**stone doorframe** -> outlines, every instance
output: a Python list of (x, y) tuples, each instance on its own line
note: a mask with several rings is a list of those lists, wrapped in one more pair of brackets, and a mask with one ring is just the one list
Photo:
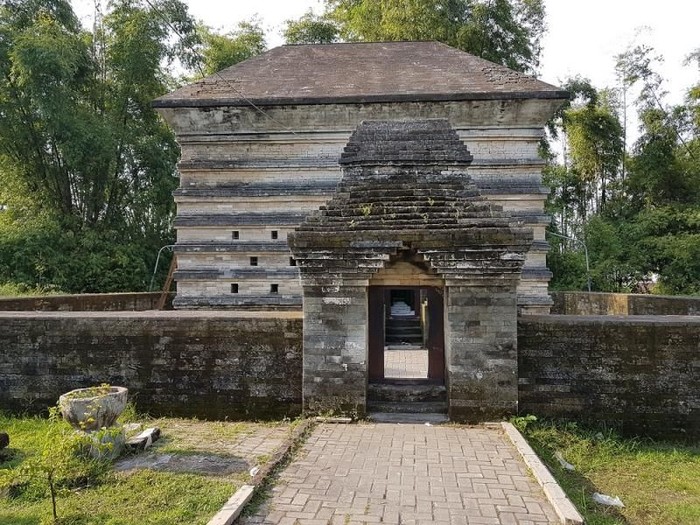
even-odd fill
[(450, 419), (457, 421), (481, 422), (517, 412), (517, 314), (516, 289), (525, 254), (532, 241), (532, 230), (519, 225), (482, 197), (466, 172), (472, 156), (446, 120), (393, 122), (363, 122), (352, 135), (340, 162), (344, 174), (334, 198), (287, 238), (300, 268), (304, 297), (303, 407), (306, 413), (336, 412), (364, 417), (367, 405), (368, 359), (368, 288), (371, 279), (391, 261), (409, 258), (421, 260), (428, 272), (444, 282), (446, 380)]
[[(445, 340), (446, 382), (450, 420), (454, 421), (475, 422), (498, 419), (506, 415), (517, 413), (518, 388), (517, 379), (517, 278), (494, 281), (447, 280), (445, 288)], [(334, 284), (304, 286), (303, 410), (309, 414), (333, 412), (361, 417), (366, 413), (369, 366), (368, 282), (353, 281)]]

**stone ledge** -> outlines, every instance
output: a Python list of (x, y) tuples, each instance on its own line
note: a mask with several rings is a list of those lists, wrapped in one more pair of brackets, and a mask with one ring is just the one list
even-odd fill
[(68, 311), (64, 312), (42, 311), (0, 311), (0, 321), (7, 321), (29, 319), (37, 320), (66, 319), (112, 319), (125, 320), (129, 319), (136, 320), (145, 319), (229, 319), (233, 320), (237, 318), (248, 319), (255, 318), (263, 320), (272, 319), (284, 319), (303, 320), (303, 314), (301, 307), (301, 297), (299, 297), (299, 310), (292, 310), (258, 311), (229, 309), (221, 310), (212, 309), (206, 310), (184, 310), (162, 311), (151, 310), (147, 311), (109, 311), (105, 312), (87, 311)]
[(567, 525), (584, 525), (583, 518), (569, 499), (546, 467), (535, 453), (521, 434), (511, 423), (505, 422), (501, 423), (503, 429), (510, 440), (522, 457), (524, 461), (543, 490), (550, 503), (554, 508), (562, 524)]
[[(258, 309), (257, 312), (266, 316), (275, 317), (277, 313), (291, 310), (295, 311), (298, 309), (299, 319), (304, 318), (301, 312), (302, 300), (302, 295), (239, 295), (235, 296), (198, 296), (192, 297), (180, 296), (175, 299), (173, 304), (176, 309), (187, 309), (192, 308), (201, 310), (178, 310), (182, 312), (217, 312), (217, 309), (236, 312), (235, 308), (240, 308), (239, 312), (251, 313), (251, 308)], [(280, 308), (273, 311), (265, 310), (271, 308)]]
[[(294, 279), (298, 278), (299, 272), (299, 267), (290, 267), (268, 268), (261, 266), (253, 267), (247, 266), (243, 267), (226, 269), (208, 269), (178, 270), (174, 273), (174, 277), (178, 282), (189, 281), (217, 281), (233, 279), (253, 279), (257, 278), (272, 279)], [(250, 253), (261, 253), (256, 251)]]
[(290, 253), (290, 249), (284, 240), (275, 242), (257, 242), (235, 241), (224, 243), (186, 243), (182, 242), (175, 245), (174, 250), (177, 253), (204, 254), (228, 252), (285, 252)]
[(255, 491), (265, 484), (276, 469), (282, 465), (284, 461), (298, 444), (305, 438), (308, 433), (315, 425), (312, 421), (307, 419), (302, 422), (293, 432), (290, 438), (283, 443), (272, 456), (272, 459), (259, 470), (253, 477), (250, 484), (243, 485), (239, 488), (216, 515), (209, 521), (207, 525), (229, 525), (233, 524), (243, 511), (245, 505), (249, 503), (253, 496)]
[(549, 314), (551, 315), (534, 315), (523, 318), (519, 318), (518, 323), (536, 324), (541, 323), (549, 325), (574, 326), (580, 328), (584, 326), (617, 325), (624, 325), (671, 326), (697, 326), (700, 331), (700, 316), (680, 315), (657, 316), (651, 315), (639, 315), (635, 316), (619, 315), (599, 315), (595, 316), (563, 315)]
[(357, 104), (407, 102), (462, 101), (538, 100), (565, 100), (569, 98), (569, 93), (565, 91), (529, 91), (515, 92), (506, 93), (496, 92), (486, 92), (451, 94), (372, 95), (356, 96), (330, 96), (314, 98), (308, 97), (264, 98), (245, 99), (225, 97), (206, 99), (194, 99), (190, 98), (176, 99), (157, 99), (151, 104), (155, 108), (177, 108), (184, 107), (188, 108), (201, 107), (250, 107), (251, 102), (258, 106), (319, 105), (336, 104)]
[(220, 226), (233, 228), (240, 225), (291, 225), (295, 226), (301, 223), (309, 213), (261, 213), (257, 214), (216, 214), (179, 216), (174, 222), (174, 228), (198, 226)]

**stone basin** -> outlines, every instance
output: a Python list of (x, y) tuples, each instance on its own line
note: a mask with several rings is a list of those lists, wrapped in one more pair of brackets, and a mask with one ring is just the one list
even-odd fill
[(128, 388), (116, 386), (105, 386), (76, 389), (60, 396), (59, 401), (59, 406), (64, 419), (70, 423), (76, 429), (88, 432), (94, 431), (104, 427), (112, 426), (125, 407), (127, 402)]

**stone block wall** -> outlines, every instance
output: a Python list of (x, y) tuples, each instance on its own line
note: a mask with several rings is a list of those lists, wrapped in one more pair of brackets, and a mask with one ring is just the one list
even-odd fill
[[(59, 295), (28, 297), (0, 297), (0, 311), (142, 311), (155, 309), (161, 297), (161, 292), (137, 292), (133, 293), (83, 294)], [(165, 309), (172, 309), (172, 303), (175, 293), (169, 293), (166, 302)]]
[[(74, 388), (108, 382), (129, 387), (139, 409), (153, 413), (210, 418), (261, 418), (300, 414), (302, 398), (302, 312), (176, 312), (106, 313), (0, 312), (0, 407), (6, 410), (41, 411), (56, 402), (60, 394)], [(518, 319), (518, 407), (521, 414), (532, 413), (542, 417), (563, 417), (613, 424), (627, 433), (700, 439), (700, 317), (531, 316)], [(349, 411), (364, 399), (366, 379), (362, 368), (362, 333), (348, 334), (349, 338), (327, 341), (335, 347), (317, 362), (319, 382), (309, 376), (320, 399), (326, 387), (352, 377), (342, 387)], [(447, 356), (465, 377), (490, 388), (497, 407), (513, 406), (512, 376), (514, 368), (497, 356), (465, 354), (461, 357)], [(453, 339), (478, 334), (478, 322), (498, 322), (495, 311), (492, 317), (449, 325)], [(342, 297), (327, 298), (317, 305), (331, 321), (341, 310)], [(499, 340), (509, 358), (513, 352), (509, 336)], [(468, 407), (459, 391), (450, 391), (460, 407)], [(452, 300), (452, 307), (469, 308), (465, 301)], [(489, 301), (489, 293), (477, 298), (471, 290), (475, 302)]]
[(478, 422), (492, 420), (517, 413), (518, 397), (517, 362), (516, 303), (515, 281), (500, 284), (448, 286), (446, 321), (447, 383), (450, 419), (457, 421)]
[(104, 382), (128, 387), (138, 409), (156, 415), (193, 416), (212, 419), (235, 418), (258, 419), (299, 415), (301, 410), (302, 324), (300, 313), (255, 314), (210, 312), (202, 316), (196, 312), (32, 313), (0, 313), (0, 408), (19, 411), (41, 411), (57, 402), (59, 395), (75, 388), (91, 386)]
[(700, 437), (700, 317), (628, 317), (535, 316), (520, 318), (518, 325), (519, 407), (521, 414), (529, 413), (549, 417), (562, 417), (608, 423), (621, 428), (624, 433), (696, 438)]
[(304, 409), (317, 414), (341, 411), (346, 414), (361, 417), (365, 416), (367, 383), (367, 289), (363, 286), (304, 286), (304, 354), (303, 401)]
[[(180, 188), (174, 193), (179, 212), (176, 221), (178, 262), (176, 308), (207, 308), (265, 306), (299, 308), (302, 302), (297, 269), (291, 265), (286, 235), (331, 198), (341, 177), (339, 159), (352, 131), (363, 121), (446, 118), (475, 156), (468, 173), (484, 196), (533, 231), (534, 238), (526, 258), (518, 287), (518, 301), (523, 311), (547, 312), (551, 302), (546, 288), (551, 275), (544, 261), (548, 246), (543, 234), (549, 221), (543, 210), (548, 190), (541, 183), (542, 162), (536, 150), (543, 133), (543, 124), (562, 101), (553, 99), (502, 100), (395, 102), (364, 104), (287, 105), (266, 107), (267, 118), (251, 107), (163, 108), (158, 109), (176, 132), (182, 151)], [(258, 257), (258, 267), (250, 267), (250, 257)]]
[(668, 296), (643, 294), (570, 292), (552, 292), (553, 304), (552, 313), (562, 315), (700, 315), (700, 297), (686, 296)]

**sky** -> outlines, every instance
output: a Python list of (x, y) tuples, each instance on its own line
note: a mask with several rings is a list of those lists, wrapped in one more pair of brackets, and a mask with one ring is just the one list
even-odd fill
[[(694, 50), (700, 48), (700, 0), (694, 0), (550, 0), (545, 0), (548, 30), (543, 42), (543, 52), (538, 78), (558, 86), (567, 78), (576, 75), (589, 78), (597, 88), (615, 87), (614, 57), (636, 42), (652, 45), (665, 59), (659, 71), (664, 79), (669, 103), (681, 103), (689, 87), (700, 82), (699, 65), (683, 66), (684, 58)], [(208, 25), (225, 32), (235, 27), (237, 23), (257, 15), (266, 30), (268, 47), (283, 45), (281, 33), (285, 20), (298, 18), (311, 8), (320, 14), (323, 4), (321, 0), (186, 0), (192, 14)], [(94, 0), (73, 0), (74, 9), (85, 18), (91, 13)]]

